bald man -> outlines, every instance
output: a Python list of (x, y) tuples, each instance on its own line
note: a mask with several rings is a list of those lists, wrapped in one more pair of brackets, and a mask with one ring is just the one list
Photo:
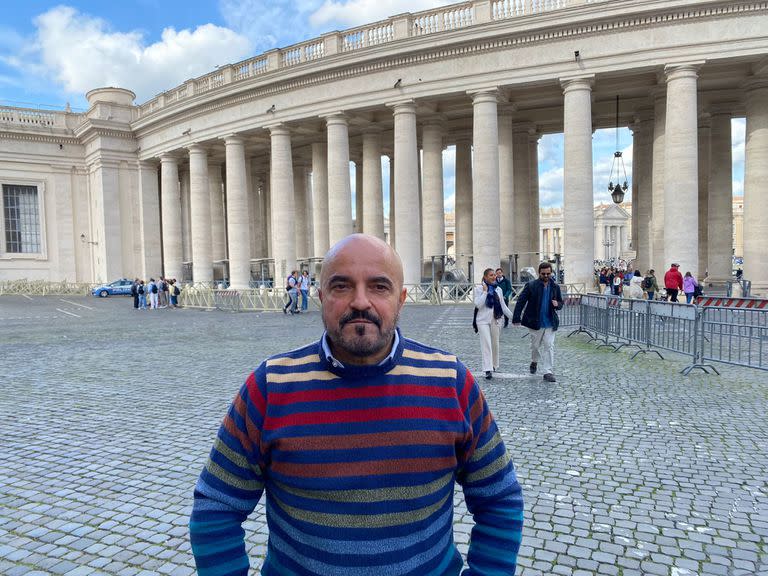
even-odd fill
[[(196, 485), (189, 531), (199, 576), (247, 575), (249, 567), (242, 524), (265, 493), (269, 536), (262, 576), (310, 575), (467, 576), (514, 574), (522, 530), (523, 500), (514, 469), (483, 395), (470, 372), (455, 356), (402, 337), (396, 323), (406, 298), (401, 260), (386, 242), (358, 233), (340, 240), (326, 255), (320, 277), (320, 296), (325, 333), (317, 343), (267, 359), (246, 379), (222, 423), (208, 461)], [(453, 494), (456, 481), (462, 486), (466, 503), (475, 520), (465, 568), (453, 539)]]

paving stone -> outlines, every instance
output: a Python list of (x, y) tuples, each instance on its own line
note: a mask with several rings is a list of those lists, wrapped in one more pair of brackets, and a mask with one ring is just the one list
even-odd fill
[[(27, 299), (2, 296), (0, 300), (0, 342), (3, 384), (0, 388), (0, 421), (4, 422), (3, 457), (0, 461), (0, 575), (29, 576), (38, 572), (77, 576), (194, 575), (187, 528), (192, 490), (227, 405), (248, 372), (267, 356), (318, 338), (323, 328), (317, 311), (288, 319), (277, 313), (234, 314), (183, 310), (138, 316), (127, 299), (77, 299), (79, 319), (12, 321), (22, 309), (52, 310), (65, 305), (56, 297)], [(767, 385), (763, 374), (732, 366), (719, 366), (723, 376), (679, 375), (686, 359), (657, 360), (595, 349), (581, 334), (566, 339), (567, 330), (558, 331), (556, 342), (557, 385), (542, 390), (540, 379), (527, 375), (530, 350), (519, 329), (501, 331), (501, 376), (481, 385), (524, 486), (526, 521), (518, 575), (606, 576), (671, 576), (674, 570), (710, 575), (763, 576), (767, 566), (768, 508), (765, 497), (768, 455), (753, 448), (768, 443), (768, 423), (764, 417)], [(474, 373), (480, 372), (479, 344), (469, 329), (471, 306), (406, 306), (400, 319), (404, 335), (458, 354)], [(262, 565), (268, 537), (262, 502), (245, 527), (254, 571)], [(462, 555), (467, 553), (473, 521), (458, 489), (455, 500), (455, 539)], [(142, 334), (142, 354), (136, 354), (135, 334)], [(729, 413), (729, 419), (711, 419), (717, 413)], [(44, 387), (55, 381), (56, 395)]]

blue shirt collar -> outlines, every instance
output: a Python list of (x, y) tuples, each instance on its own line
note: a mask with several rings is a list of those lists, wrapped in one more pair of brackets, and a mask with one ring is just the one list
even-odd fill
[[(339, 368), (344, 368), (344, 365), (332, 355), (330, 347), (327, 341), (327, 331), (325, 331), (322, 336), (321, 341), (322, 350), (326, 360), (332, 365)], [(398, 348), (400, 339), (398, 330), (395, 330), (394, 337), (391, 349), (387, 357), (376, 365), (381, 366), (391, 361), (394, 357)]]

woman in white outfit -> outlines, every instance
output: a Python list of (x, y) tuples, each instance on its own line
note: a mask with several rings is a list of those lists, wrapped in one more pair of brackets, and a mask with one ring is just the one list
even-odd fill
[(483, 274), (483, 279), (480, 286), (476, 286), (474, 292), (474, 303), (477, 310), (476, 323), (481, 342), (482, 361), (486, 379), (491, 379), (493, 371), (499, 369), (499, 343), (500, 325), (503, 315), (511, 319), (513, 315), (504, 302), (502, 290), (496, 286), (496, 276), (493, 268), (487, 268)]

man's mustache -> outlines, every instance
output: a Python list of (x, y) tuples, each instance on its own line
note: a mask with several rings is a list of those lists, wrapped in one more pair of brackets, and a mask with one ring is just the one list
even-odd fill
[(369, 311), (367, 310), (362, 310), (358, 311), (352, 311), (342, 316), (339, 321), (340, 328), (352, 321), (357, 320), (365, 320), (374, 323), (377, 327), (381, 328), (381, 319)]

